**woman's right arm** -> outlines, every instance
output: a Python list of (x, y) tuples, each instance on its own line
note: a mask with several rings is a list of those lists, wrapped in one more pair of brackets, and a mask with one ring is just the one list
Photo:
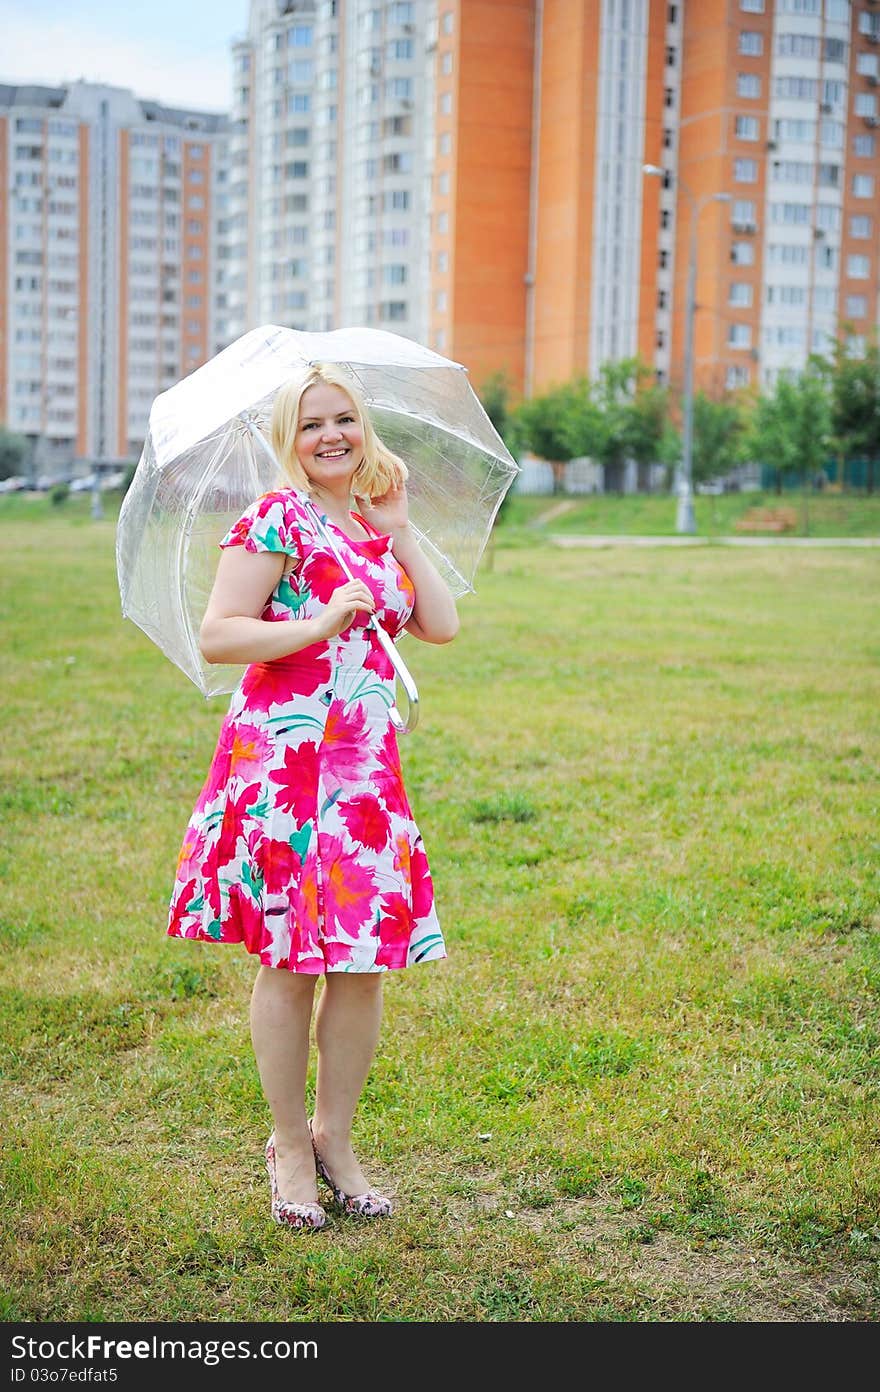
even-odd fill
[(294, 654), (302, 649), (335, 636), (348, 626), (357, 610), (372, 613), (375, 604), (369, 590), (360, 580), (337, 587), (320, 617), (287, 621), (266, 621), (260, 617), (281, 576), (286, 558), (281, 552), (251, 552), (243, 546), (231, 546), (222, 550), (213, 587), (200, 629), (200, 649), (207, 663), (246, 664), (268, 662)]

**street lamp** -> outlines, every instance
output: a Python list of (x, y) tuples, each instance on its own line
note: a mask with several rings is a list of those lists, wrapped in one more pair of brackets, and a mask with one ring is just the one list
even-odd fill
[[(697, 231), (700, 212), (710, 202), (731, 202), (731, 194), (723, 192), (710, 193), (697, 198), (680, 177), (677, 184), (688, 198), (690, 213), (689, 250), (686, 291), (682, 461), (676, 519), (676, 532), (692, 534), (696, 531), (693, 506), (692, 471), (693, 439), (694, 328), (696, 308)], [(664, 178), (667, 172), (654, 164), (642, 164), (643, 173)]]

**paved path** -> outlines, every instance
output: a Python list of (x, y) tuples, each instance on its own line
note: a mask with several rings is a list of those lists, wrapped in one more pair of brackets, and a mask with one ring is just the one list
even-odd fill
[(880, 537), (821, 537), (735, 536), (706, 537), (697, 535), (651, 536), (627, 535), (569, 535), (557, 533), (549, 535), (549, 540), (557, 546), (571, 548), (647, 547), (705, 546), (710, 545), (745, 547), (846, 547), (874, 548), (880, 547)]

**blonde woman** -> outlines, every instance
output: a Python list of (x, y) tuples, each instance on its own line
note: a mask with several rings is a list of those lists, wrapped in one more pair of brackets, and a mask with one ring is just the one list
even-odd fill
[[(384, 972), (446, 957), (425, 850), (404, 789), (394, 728), (389, 719), (395, 677), (386, 653), (366, 625), (372, 614), (392, 637), (404, 630), (429, 643), (448, 643), (459, 627), (454, 601), (409, 529), (405, 465), (379, 440), (355, 385), (339, 368), (319, 365), (277, 395), (271, 421), (272, 444), (285, 473), (285, 484), (253, 504), (223, 539), (216, 578), (201, 628), (201, 649), (208, 662), (248, 664), (223, 724), (212, 765), (184, 837), (169, 917), (168, 935), (210, 942), (241, 942), (259, 961), (251, 1002), (251, 1033), (259, 1074), (274, 1124), (266, 1149), (274, 1221), (303, 1231), (323, 1227), (327, 1219), (316, 1188), (320, 1176), (339, 1210), (368, 1219), (391, 1214), (391, 1200), (372, 1189), (351, 1147), (353, 1117), (378, 1043)], [(315, 1018), (317, 1072), (314, 1116), (308, 1119), (305, 1098), (313, 1001), (319, 975), (324, 979)], [(356, 578), (348, 580), (303, 502), (309, 494)]]

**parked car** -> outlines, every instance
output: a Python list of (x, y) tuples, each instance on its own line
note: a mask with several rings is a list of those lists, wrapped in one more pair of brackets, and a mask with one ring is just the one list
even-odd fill
[(0, 492), (5, 493), (10, 492), (21, 491), (29, 487), (29, 481), (25, 477), (17, 476), (13, 476), (0, 481)]
[(72, 479), (70, 483), (70, 489), (71, 493), (76, 493), (84, 491), (91, 491), (95, 485), (95, 477), (93, 474)]

